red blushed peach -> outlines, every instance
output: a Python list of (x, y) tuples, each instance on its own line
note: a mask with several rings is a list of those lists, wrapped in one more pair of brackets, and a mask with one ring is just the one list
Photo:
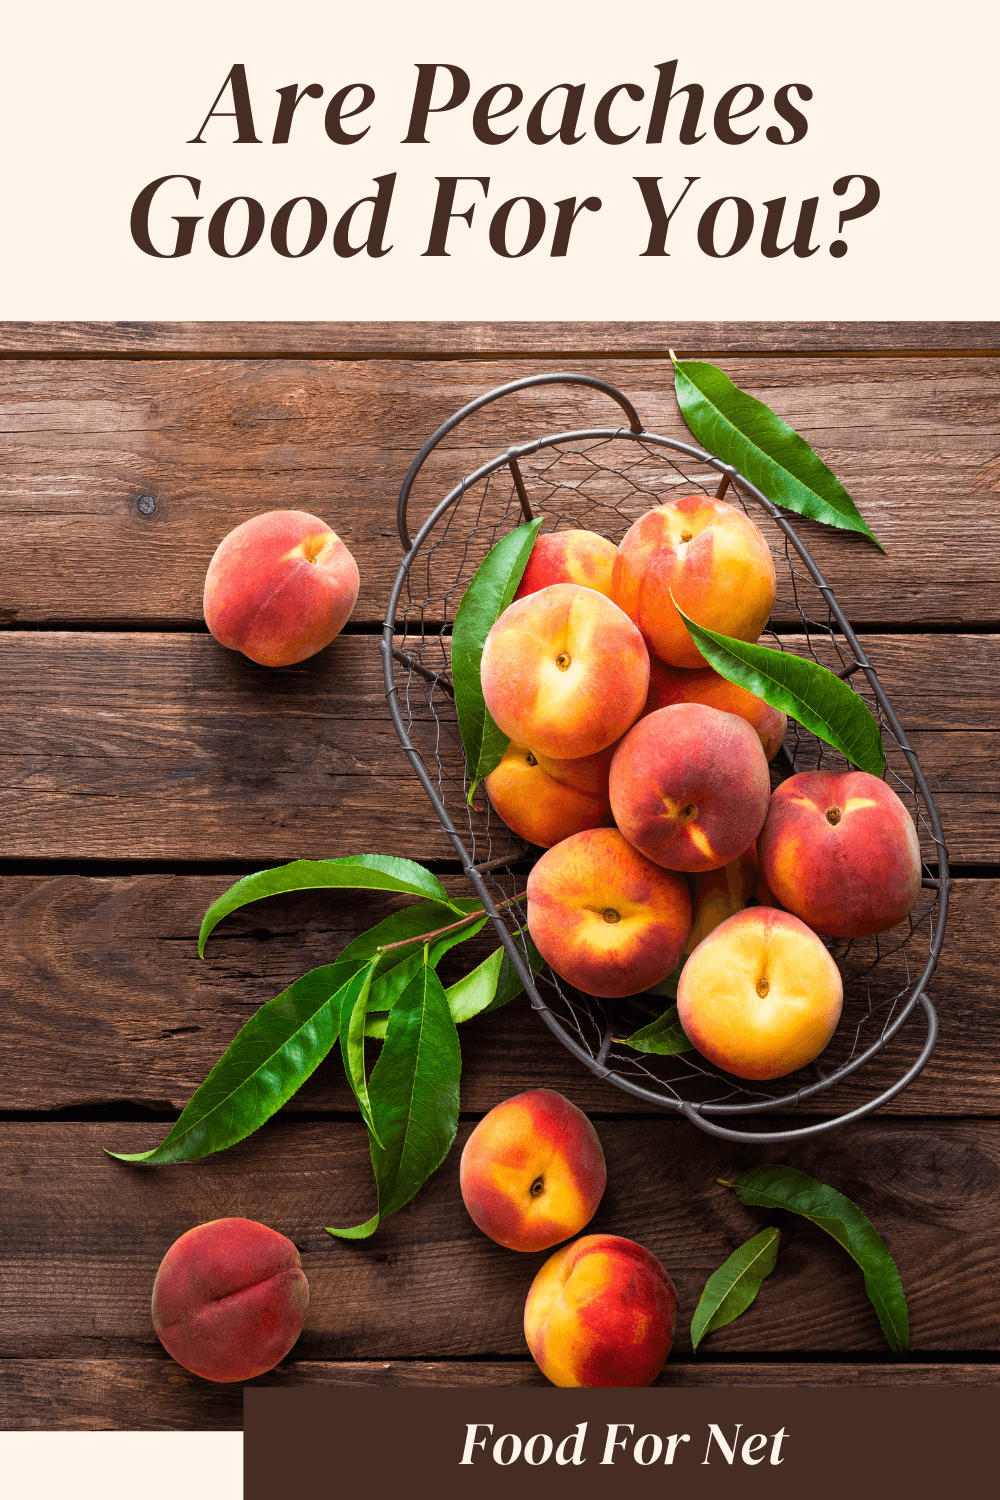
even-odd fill
[(616, 824), (626, 839), (650, 859), (669, 869), (696, 872), (719, 868), (740, 855), (757, 837), (767, 812), (770, 786), (768, 765), (759, 737), (744, 719), (697, 703), (683, 703), (659, 710), (638, 722), (623, 739), (613, 757), (610, 778), (610, 798)]
[(671, 667), (654, 657), (650, 660), (650, 684), (642, 717), (678, 702), (697, 702), (742, 717), (756, 730), (768, 761), (772, 759), (783, 743), (787, 727), (787, 716), (744, 688), (727, 680), (712, 668), (690, 669)]
[(817, 932), (832, 937), (853, 938), (884, 932), (903, 920), (913, 907), (921, 886), (921, 859), (916, 827), (902, 802), (884, 782), (865, 772), (832, 773), (806, 771), (787, 779), (774, 791), (758, 847), (762, 875), (780, 902)]
[(299, 1336), (308, 1303), (308, 1286), (296, 1247), (286, 1237), (261, 1224), (241, 1218), (227, 1218), (199, 1225), (180, 1237), (166, 1253), (157, 1273), (152, 1296), (153, 1325), (165, 1349), (182, 1367), (204, 1378), (219, 1382), (247, 1381), (273, 1368), (287, 1354)]
[(690, 954), (708, 934), (731, 916), (753, 904), (759, 906), (775, 906), (776, 902), (760, 876), (755, 844), (751, 845), (744, 853), (721, 868), (694, 875), (692, 930), (685, 951)]
[(592, 1219), (606, 1186), (605, 1158), (598, 1136), (588, 1118), (568, 1100), (552, 1090), (536, 1089), (515, 1096), (492, 1109), (476, 1127), (466, 1144), (461, 1157), (460, 1178), (463, 1199), (473, 1221), (489, 1238), (510, 1249), (526, 1252), (544, 1250), (578, 1233)]
[(641, 1387), (650, 1385), (659, 1373), (672, 1346), (678, 1303), (674, 1284), (656, 1257), (635, 1242), (612, 1235), (589, 1235), (578, 1240), (551, 1256), (538, 1272), (527, 1296), (524, 1319), (525, 1336), (532, 1356), (545, 1376), (558, 1387)]
[(628, 618), (609, 599), (591, 589), (572, 584), (556, 584), (510, 604), (488, 634), (481, 658), (481, 681), (486, 706), (499, 728), (513, 741), (554, 759), (572, 759), (594, 754), (614, 743), (640, 714), (648, 690), (649, 659), (640, 633)]
[(613, 543), (596, 533), (585, 530), (569, 530), (538, 535), (514, 599), (519, 599), (555, 583), (573, 583), (590, 588), (610, 597), (612, 570), (617, 549)]
[(359, 575), (355, 559), (341, 540), (325, 522), (302, 511), (275, 511), (261, 514), (235, 528), (220, 543), (210, 563), (205, 580), (204, 613), (209, 630), (221, 644), (264, 666), (286, 666), (308, 658), (331, 642), (351, 616), (359, 591)]
[(552, 847), (534, 866), (527, 880), (527, 927), (542, 957), (560, 977), (584, 992), (606, 999), (640, 993), (669, 975), (681, 957), (690, 931), (691, 903), (686, 881), (654, 864), (627, 843), (615, 828), (582, 832)]
[(485, 784), (492, 805), (515, 834), (531, 843), (549, 848), (573, 834), (611, 823), (608, 783), (613, 746), (595, 755), (571, 760), (555, 760), (511, 743), (498, 767), (486, 777)]
[(765, 1080), (781, 1077), (811, 1062), (826, 1046), (840, 1018), (843, 994), (839, 970), (821, 940), (798, 918), (774, 908), (759, 907), (739, 912), (715, 928), (687, 959), (678, 983), (677, 1009), (684, 1032), (698, 1051), (721, 1069), (744, 1079)]
[(709, 629), (741, 640), (756, 641), (770, 614), (775, 595), (775, 572), (769, 549), (757, 526), (738, 508), (704, 495), (669, 502), (640, 517), (622, 539), (614, 565), (611, 596), (638, 626), (652, 654), (674, 666), (695, 668), (705, 664), (670, 596), (691, 619)]

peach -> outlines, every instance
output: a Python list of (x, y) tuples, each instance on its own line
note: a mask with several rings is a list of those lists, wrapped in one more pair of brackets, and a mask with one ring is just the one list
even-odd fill
[(671, 667), (654, 657), (650, 660), (650, 683), (646, 703), (641, 717), (678, 702), (699, 702), (724, 712), (736, 714), (744, 719), (756, 730), (768, 761), (772, 760), (783, 743), (787, 727), (787, 715), (747, 690), (723, 677), (712, 668), (691, 669)]
[(544, 1250), (578, 1233), (593, 1217), (606, 1186), (605, 1157), (596, 1132), (585, 1114), (561, 1095), (549, 1089), (534, 1089), (510, 1098), (489, 1111), (468, 1138), (461, 1157), (460, 1180), (463, 1199), (473, 1221), (489, 1238), (510, 1249), (527, 1252)]
[(904, 804), (884, 782), (866, 772), (802, 772), (781, 783), (773, 794), (758, 846), (762, 874), (779, 901), (815, 931), (828, 937), (853, 938), (880, 933), (902, 921), (913, 907), (921, 886), (921, 855), (915, 826)]
[(230, 532), (218, 546), (207, 570), (204, 592), (204, 616), (210, 631), (223, 646), (239, 651), (262, 666), (285, 666), (304, 660), (328, 645), (345, 625), (356, 603), (360, 581), (355, 559), (339, 537), (324, 521), (302, 511), (273, 511), (253, 517)]
[(775, 596), (775, 573), (770, 551), (760, 531), (741, 509), (700, 494), (666, 503), (639, 518), (622, 539), (613, 568), (611, 596), (638, 626), (652, 654), (673, 666), (695, 668), (705, 664), (671, 598), (696, 623), (739, 640), (756, 641), (770, 614)]
[(613, 746), (592, 756), (568, 760), (556, 760), (511, 743), (497, 768), (484, 779), (491, 804), (515, 834), (533, 844), (548, 848), (573, 834), (611, 822), (608, 782)]
[(575, 583), (595, 590), (610, 597), (612, 568), (618, 550), (613, 543), (596, 533), (586, 530), (567, 530), (541, 535), (537, 537), (519, 586), (514, 596), (516, 600), (556, 583)]
[(530, 872), (527, 883), (527, 927), (542, 957), (560, 977), (584, 992), (603, 998), (618, 998), (641, 992), (668, 976), (681, 958), (690, 930), (691, 906), (687, 882), (646, 859), (614, 828), (588, 830), (562, 841), (541, 857)]
[(759, 907), (738, 912), (715, 928), (687, 959), (678, 981), (677, 1010), (685, 1034), (699, 1052), (725, 1071), (746, 1079), (765, 1080), (781, 1077), (809, 1063), (825, 1048), (840, 1018), (843, 994), (839, 970), (821, 940), (797, 917), (775, 908)]
[(623, 612), (605, 596), (589, 588), (569, 583), (552, 585), (512, 603), (498, 619), (485, 640), (481, 661), (482, 689), (487, 708), (502, 732), (515, 742), (554, 759), (571, 759), (592, 755), (612, 745), (637, 718), (645, 702), (649, 677), (649, 658), (640, 633)]
[(257, 1222), (235, 1217), (203, 1223), (185, 1233), (168, 1250), (159, 1267), (152, 1294), (153, 1325), (166, 1351), (184, 1368), (204, 1378), (219, 1382), (247, 1381), (275, 1367), (298, 1339), (308, 1303), (308, 1286), (295, 1245), (283, 1235)]
[(680, 703), (657, 711), (639, 721), (623, 739), (613, 757), (610, 776), (610, 798), (616, 824), (626, 839), (650, 859), (669, 869), (697, 872), (721, 867), (744, 852), (758, 835), (767, 813), (770, 787), (768, 764), (758, 735), (743, 718), (696, 703)]
[(524, 1318), (525, 1337), (534, 1360), (547, 1378), (559, 1387), (640, 1387), (652, 1384), (670, 1352), (676, 1323), (677, 1299), (674, 1284), (656, 1257), (632, 1240), (599, 1233), (577, 1240), (549, 1257), (537, 1274), (527, 1296)]
[(694, 875), (692, 929), (685, 951), (690, 954), (706, 936), (726, 919), (753, 904), (759, 906), (773, 906), (777, 904), (760, 875), (755, 843), (736, 859), (718, 869)]

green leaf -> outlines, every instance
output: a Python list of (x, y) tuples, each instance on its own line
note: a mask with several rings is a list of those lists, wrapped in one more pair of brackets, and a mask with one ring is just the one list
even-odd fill
[(211, 905), (203, 920), (199, 937), (199, 956), (203, 957), (206, 939), (222, 918), (245, 905), (272, 895), (303, 889), (329, 888), (386, 890), (420, 896), (442, 903), (457, 914), (461, 914), (437, 878), (414, 861), (388, 856), (363, 854), (338, 859), (314, 861), (299, 860), (272, 870), (259, 872), (245, 877)]
[(509, 743), (489, 714), (482, 693), (480, 668), (483, 645), (492, 626), (512, 601), (530, 555), (542, 517), (517, 528), (492, 547), (462, 598), (454, 621), (451, 652), (451, 665), (458, 721), (463, 743), (470, 784), (468, 796), (470, 803), (477, 784), (498, 765)]
[(445, 994), (453, 1020), (459, 1024), (488, 1008), (495, 996), (505, 950), (500, 946), (482, 963), (446, 990)]
[(666, 996), (676, 1001), (680, 975), (687, 958), (687, 954), (683, 954), (676, 966), (666, 978), (642, 993)]
[(340, 1017), (340, 1043), (345, 1072), (367, 1127), (377, 1139), (377, 1132), (373, 1123), (366, 1080), (364, 1048), (365, 1027), (370, 986), (380, 956), (376, 955), (362, 972), (360, 985), (352, 984), (341, 1006)]
[(677, 1006), (673, 1005), (656, 1020), (625, 1038), (615, 1039), (620, 1043), (627, 1045), (640, 1052), (661, 1055), (670, 1055), (694, 1050), (680, 1024)]
[(408, 1202), (445, 1157), (456, 1135), (459, 1106), (460, 1048), (457, 1033), (440, 980), (431, 965), (424, 965), (390, 1012), (386, 1039), (368, 1085), (374, 1122), (381, 1145), (372, 1135), (370, 1147), (378, 1194), (378, 1212), (364, 1224), (345, 1229), (330, 1227), (327, 1232), (340, 1237), (363, 1239), (375, 1231), (380, 1221)]
[(707, 662), (723, 677), (743, 687), (790, 716), (841, 753), (856, 767), (880, 778), (885, 761), (878, 724), (862, 699), (841, 679), (820, 664), (786, 652), (726, 637), (696, 624), (679, 610), (693, 641)]
[(197, 1159), (226, 1148), (250, 1135), (287, 1102), (330, 1051), (339, 1034), (341, 1004), (350, 999), (364, 982), (364, 964), (340, 962), (311, 970), (278, 996), (262, 1005), (236, 1036), (159, 1146), (140, 1154), (107, 1153), (121, 1160), (157, 1165)]
[(849, 494), (808, 443), (792, 428), (763, 403), (736, 387), (720, 368), (706, 362), (674, 360), (675, 391), (683, 416), (693, 434), (708, 452), (739, 470), (776, 505), (832, 526), (862, 533), (884, 550), (862, 517)]
[[(485, 1015), (503, 1007), (523, 991), (523, 985), (505, 949), (495, 951), (474, 970), (445, 991), (453, 1018), (457, 1025), (477, 1014)], [(490, 965), (496, 963), (500, 953), (498, 976), (494, 993), (482, 1009), (473, 1009), (473, 994), (482, 995), (483, 975)], [(532, 973), (538, 973), (545, 964), (530, 938), (524, 937), (520, 941), (527, 946), (523, 957)], [(388, 1017), (369, 1015), (365, 1033), (368, 1038), (385, 1039)]]
[(757, 1295), (764, 1278), (772, 1271), (776, 1262), (780, 1233), (778, 1229), (769, 1227), (739, 1247), (707, 1281), (692, 1320), (690, 1332), (695, 1353), (700, 1342), (707, 1334), (732, 1322), (750, 1307)]
[(783, 1209), (804, 1216), (833, 1236), (860, 1266), (864, 1274), (866, 1291), (874, 1306), (887, 1341), (897, 1354), (909, 1349), (909, 1330), (907, 1306), (898, 1270), (884, 1243), (866, 1216), (844, 1195), (798, 1170), (785, 1166), (765, 1166), (745, 1172), (732, 1184), (742, 1204)]

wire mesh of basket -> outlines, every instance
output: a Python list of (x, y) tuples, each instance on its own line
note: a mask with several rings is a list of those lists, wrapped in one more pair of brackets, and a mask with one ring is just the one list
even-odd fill
[[(414, 458), (401, 489), (397, 524), (405, 553), (388, 604), (381, 645), (387, 696), (397, 735), (470, 881), (488, 911), (534, 1009), (555, 1035), (591, 1071), (644, 1103), (673, 1110), (714, 1135), (741, 1141), (779, 1141), (813, 1136), (871, 1112), (905, 1088), (926, 1064), (936, 1042), (937, 1016), (925, 991), (943, 942), (949, 890), (948, 860), (936, 806), (918, 761), (866, 654), (789, 519), (739, 472), (698, 448), (646, 431), (627, 397), (597, 377), (569, 373), (527, 377), (483, 394), (441, 425)], [(694, 1050), (661, 1057), (632, 1050), (620, 1040), (662, 1014), (670, 1000), (650, 992), (612, 1001), (580, 993), (547, 967), (531, 972), (524, 895), (529, 868), (542, 851), (526, 845), (505, 827), (480, 787), (472, 799), (450, 677), (450, 636), (458, 604), (487, 552), (514, 527), (543, 514), (542, 532), (579, 528), (598, 532), (617, 544), (634, 521), (653, 506), (693, 493), (719, 495), (744, 509), (767, 538), (775, 563), (779, 589), (764, 643), (808, 657), (838, 673), (864, 701), (879, 723), (886, 760), (885, 778), (911, 812), (920, 837), (924, 866), (921, 892), (907, 922), (885, 934), (849, 941), (824, 939), (844, 978), (844, 1006), (840, 1025), (821, 1057), (807, 1068), (769, 1083), (747, 1082), (720, 1071)], [(508, 448), (458, 480), (410, 537), (408, 511), (412, 483), (433, 449), (473, 412), (512, 392), (551, 383), (590, 387), (616, 401), (626, 424), (556, 433)], [(824, 1110), (823, 1094), (881, 1053), (911, 1017), (925, 1021), (919, 1055), (890, 1085), (852, 1109), (772, 1129), (741, 1129), (742, 1117)], [(846, 759), (791, 719), (785, 744), (771, 764), (772, 787), (798, 770), (848, 770)]]

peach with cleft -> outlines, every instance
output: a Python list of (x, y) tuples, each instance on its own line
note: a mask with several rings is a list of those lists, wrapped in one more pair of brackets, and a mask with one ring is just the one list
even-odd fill
[(511, 743), (500, 763), (484, 780), (491, 804), (515, 834), (533, 844), (548, 848), (573, 834), (612, 822), (608, 786), (612, 747), (593, 755), (569, 760), (556, 760)]
[(775, 908), (759, 907), (738, 912), (715, 928), (688, 957), (678, 981), (677, 1008), (683, 1030), (696, 1049), (723, 1070), (745, 1079), (766, 1080), (781, 1077), (809, 1063), (823, 1051), (840, 1020), (843, 992), (839, 970), (821, 940), (797, 917)]
[(615, 1235), (594, 1234), (575, 1241), (549, 1258), (537, 1273), (527, 1296), (524, 1317), (525, 1337), (532, 1355), (544, 1375), (558, 1387), (642, 1387), (650, 1385), (660, 1372), (672, 1346), (678, 1304), (674, 1284), (657, 1258), (637, 1243)]
[(567, 530), (538, 535), (514, 599), (519, 599), (555, 583), (573, 583), (588, 587), (610, 597), (612, 569), (617, 552), (616, 546), (606, 538), (587, 530)]
[(645, 702), (649, 677), (649, 658), (640, 633), (624, 613), (604, 595), (575, 584), (555, 584), (514, 602), (499, 617), (485, 640), (481, 661), (481, 684), (487, 708), (501, 731), (515, 742), (554, 759), (571, 759), (595, 754), (614, 743), (637, 718)]
[(921, 889), (921, 854), (916, 829), (906, 807), (886, 783), (863, 771), (842, 773), (804, 772), (791, 777), (776, 787), (757, 846), (762, 875), (781, 904), (822, 935), (852, 939), (883, 932), (907, 918)]
[(622, 539), (614, 565), (611, 596), (639, 627), (652, 655), (677, 667), (696, 668), (706, 665), (673, 601), (698, 625), (741, 640), (756, 641), (769, 616), (774, 601), (776, 585), (773, 562), (765, 538), (741, 509), (701, 494), (672, 501), (654, 509), (638, 519)]
[(671, 667), (652, 656), (650, 663), (650, 685), (642, 717), (662, 708), (681, 702), (697, 702), (742, 717), (756, 730), (768, 761), (772, 760), (783, 743), (787, 727), (787, 714), (766, 703), (763, 699), (725, 678), (708, 665), (698, 669)]
[(326, 522), (302, 511), (272, 511), (252, 518), (233, 529), (218, 546), (208, 567), (204, 589), (204, 616), (210, 631), (223, 646), (239, 651), (262, 666), (286, 666), (305, 660), (329, 644), (345, 625), (357, 601), (360, 584), (358, 568), (350, 551)]
[(751, 906), (773, 906), (777, 904), (760, 875), (755, 843), (736, 859), (717, 869), (694, 875), (692, 929), (685, 951), (690, 954), (707, 935), (731, 916)]
[(283, 1359), (299, 1337), (310, 1293), (295, 1245), (283, 1235), (262, 1224), (242, 1218), (227, 1218), (200, 1224), (180, 1237), (168, 1250), (159, 1267), (152, 1294), (152, 1322), (162, 1344), (177, 1363), (198, 1376), (217, 1382), (245, 1382), (271, 1369)]
[(527, 880), (527, 928), (542, 957), (560, 977), (586, 993), (605, 998), (618, 998), (641, 992), (668, 977), (680, 959), (690, 931), (691, 903), (686, 880), (652, 863), (628, 843), (616, 828), (601, 828), (578, 833), (547, 851), (534, 866)]
[(509, 1249), (526, 1252), (544, 1250), (578, 1233), (592, 1219), (606, 1186), (606, 1163), (597, 1133), (585, 1114), (556, 1091), (537, 1089), (521, 1093), (493, 1108), (476, 1127), (466, 1142), (461, 1158), (460, 1181), (463, 1200), (472, 1219), (487, 1236)]
[(758, 735), (743, 718), (696, 703), (681, 703), (659, 710), (639, 721), (625, 736), (613, 757), (610, 778), (610, 798), (616, 824), (627, 840), (650, 859), (668, 869), (695, 872), (717, 869), (742, 854), (756, 838), (767, 814), (770, 785), (768, 764)]

